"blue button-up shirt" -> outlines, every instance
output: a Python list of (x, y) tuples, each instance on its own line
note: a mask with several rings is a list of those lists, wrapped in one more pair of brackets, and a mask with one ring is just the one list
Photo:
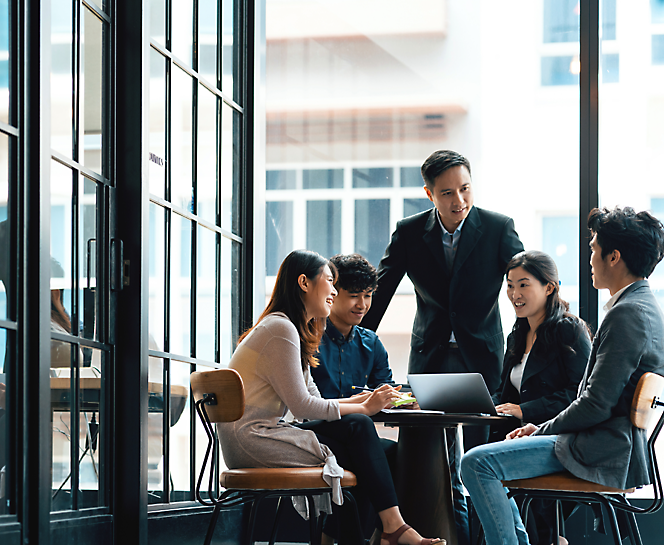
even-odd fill
[(323, 398), (334, 399), (351, 396), (360, 392), (350, 389), (354, 385), (375, 388), (385, 383), (394, 384), (386, 350), (376, 334), (372, 331), (358, 326), (353, 326), (347, 340), (336, 328), (328, 318), (326, 329), (320, 344), (318, 356), (320, 366), (311, 368), (312, 376)]

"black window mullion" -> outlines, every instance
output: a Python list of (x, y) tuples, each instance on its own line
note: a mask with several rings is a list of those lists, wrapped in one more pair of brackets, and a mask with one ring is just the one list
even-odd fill
[(72, 135), (72, 146), (73, 148), (72, 157), (74, 161), (81, 163), (80, 150), (81, 148), (80, 143), (81, 139), (79, 134), (80, 128), (80, 102), (81, 62), (80, 64), (81, 55), (80, 51), (81, 45), (81, 27), (80, 0), (74, 0), (73, 15), (73, 24), (74, 38), (72, 50), (73, 92), (73, 117), (72, 122), (73, 126)]
[(162, 421), (163, 439), (163, 455), (164, 459), (163, 470), (163, 492), (162, 503), (170, 503), (171, 490), (170, 481), (170, 402), (170, 394), (171, 388), (170, 371), (172, 359), (164, 359), (163, 390), (162, 394), (163, 400), (163, 417)]
[(579, 316), (590, 324), (592, 329), (596, 331), (598, 324), (598, 292), (593, 287), (589, 263), (590, 253), (587, 226), (587, 217), (591, 209), (597, 206), (599, 201), (598, 190), (598, 82), (599, 60), (599, 0), (581, 0), (580, 25), (580, 174), (579, 229)]
[(72, 355), (72, 363), (70, 377), (70, 389), (71, 395), (70, 412), (70, 428), (71, 476), (71, 508), (76, 511), (79, 506), (79, 483), (80, 479), (79, 460), (83, 458), (79, 456), (80, 420), (79, 414), (80, 408), (80, 359), (80, 351), (77, 345), (71, 345)]

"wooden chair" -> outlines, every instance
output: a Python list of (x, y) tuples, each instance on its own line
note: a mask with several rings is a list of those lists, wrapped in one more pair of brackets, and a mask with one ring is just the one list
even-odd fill
[[(615, 509), (623, 511), (627, 514), (629, 535), (632, 543), (642, 545), (641, 539), (636, 522), (635, 514), (653, 513), (661, 507), (664, 497), (655, 450), (655, 443), (664, 424), (664, 412), (655, 425), (647, 443), (649, 472), (653, 481), (654, 499), (647, 507), (638, 507), (630, 504), (625, 495), (634, 492), (634, 488), (625, 490), (604, 486), (577, 478), (567, 471), (528, 479), (503, 481), (503, 485), (508, 488), (510, 497), (524, 496), (521, 512), (525, 525), (530, 501), (535, 498), (552, 499), (556, 501), (556, 525), (553, 543), (558, 543), (558, 535), (564, 535), (564, 526), (560, 501), (571, 501), (587, 504), (597, 504), (602, 507), (608, 519), (616, 545), (622, 545)], [(647, 430), (655, 420), (658, 408), (664, 405), (660, 397), (664, 391), (664, 377), (653, 373), (645, 373), (638, 382), (634, 395), (631, 408), (631, 420), (633, 425), (641, 429)]]
[[(276, 468), (252, 468), (225, 470), (218, 476), (222, 491), (215, 493), (215, 476), (217, 475), (218, 443), (213, 424), (221, 422), (232, 422), (242, 418), (245, 406), (244, 388), (240, 375), (232, 368), (191, 373), (191, 386), (196, 409), (208, 437), (208, 445), (196, 487), (196, 498), (201, 504), (214, 507), (204, 544), (210, 544), (221, 509), (248, 503), (252, 504), (248, 524), (247, 543), (252, 545), (254, 541), (254, 529), (259, 506), (264, 498), (278, 497), (277, 510), (269, 544), (274, 545), (280, 517), (284, 505), (282, 497), (304, 496), (307, 500), (309, 512), (313, 513), (313, 497), (332, 492), (329, 486), (322, 478), (322, 467)], [(356, 476), (349, 471), (345, 471), (341, 482), (344, 499), (354, 512), (358, 543), (363, 541), (358, 512), (353, 498), (346, 488), (356, 486)], [(309, 516), (310, 540), (312, 544), (321, 542), (315, 517)], [(209, 475), (207, 492), (208, 498), (201, 497), (200, 488), (207, 471)]]

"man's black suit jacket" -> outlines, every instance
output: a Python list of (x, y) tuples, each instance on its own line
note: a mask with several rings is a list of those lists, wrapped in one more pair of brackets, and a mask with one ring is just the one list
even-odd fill
[(451, 275), (446, 264), (441, 231), (435, 208), (404, 219), (399, 222), (379, 266), (378, 273), (378, 285), (371, 308), (361, 325), (373, 330), (377, 328), (403, 276), (407, 274), (415, 287), (417, 310), (412, 330), (409, 373), (430, 373), (447, 372), (443, 365), (445, 353), (449, 348), (449, 338), (453, 330), (464, 361), (469, 371), (482, 373), (490, 391), (494, 393), (500, 382), (504, 340), (497, 298), (501, 288), (506, 266), (510, 259), (524, 249), (510, 217), (473, 206), (463, 225)]

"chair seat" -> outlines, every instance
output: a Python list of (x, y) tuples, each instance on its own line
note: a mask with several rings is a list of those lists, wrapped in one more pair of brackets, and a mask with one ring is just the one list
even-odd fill
[[(283, 489), (287, 490), (308, 489), (318, 489), (329, 488), (328, 484), (323, 480), (323, 467), (303, 467), (299, 468), (254, 468), (225, 470), (220, 477), (220, 485), (226, 489), (245, 490), (268, 490)], [(356, 477), (352, 472), (344, 470), (344, 475), (341, 480), (341, 487), (352, 487), (357, 485)]]
[(610, 487), (584, 480), (577, 477), (568, 472), (560, 472), (533, 478), (502, 481), (503, 485), (508, 488), (514, 489), (549, 490), (556, 491), (579, 492), (614, 493), (633, 493), (636, 488), (626, 489), (622, 489)]

